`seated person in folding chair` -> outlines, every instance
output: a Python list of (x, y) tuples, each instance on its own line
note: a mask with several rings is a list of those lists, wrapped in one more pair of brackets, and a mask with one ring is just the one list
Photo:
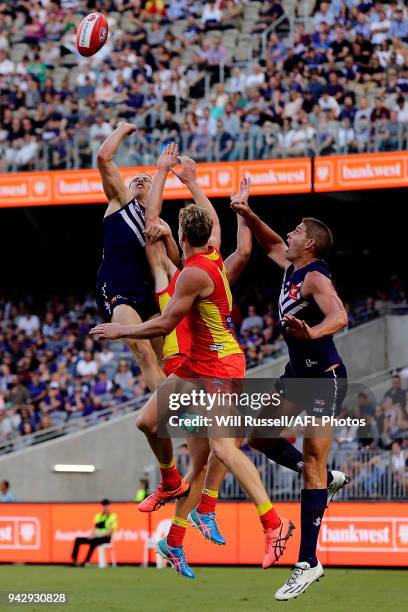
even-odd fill
[(113, 534), (118, 526), (118, 519), (116, 514), (110, 512), (110, 501), (107, 499), (103, 499), (101, 503), (102, 507), (102, 512), (95, 515), (94, 520), (94, 529), (89, 537), (76, 537), (72, 553), (72, 561), (74, 565), (77, 565), (77, 560), (79, 549), (82, 544), (89, 544), (89, 549), (85, 559), (80, 565), (84, 566), (90, 561), (92, 554), (97, 547), (101, 545), (110, 543)]

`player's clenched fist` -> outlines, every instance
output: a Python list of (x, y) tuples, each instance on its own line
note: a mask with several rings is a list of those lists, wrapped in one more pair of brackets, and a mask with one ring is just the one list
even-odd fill
[(119, 122), (117, 125), (117, 129), (119, 129), (126, 133), (128, 135), (130, 135), (136, 131), (137, 129), (135, 125), (130, 123), (124, 122)]
[(147, 240), (149, 244), (153, 244), (160, 240), (171, 237), (171, 228), (160, 221), (157, 223), (153, 223), (149, 225), (149, 229), (145, 231), (145, 235)]
[(90, 330), (90, 335), (96, 336), (100, 340), (108, 339), (113, 340), (122, 338), (126, 337), (126, 326), (116, 323), (107, 323), (98, 325)]

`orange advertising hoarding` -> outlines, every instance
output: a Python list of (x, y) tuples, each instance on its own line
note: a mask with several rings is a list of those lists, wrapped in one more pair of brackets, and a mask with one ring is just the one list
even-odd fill
[[(321, 528), (318, 546), (318, 556), (323, 565), (391, 566), (408, 566), (408, 503), (356, 503), (333, 503), (326, 511)], [(93, 517), (100, 508), (99, 504), (0, 504), (0, 562), (30, 562), (63, 563), (69, 562), (75, 537), (88, 534), (93, 522)], [(188, 530), (185, 540), (185, 549), (192, 564), (261, 564), (263, 556), (263, 535), (255, 510), (251, 503), (219, 503), (217, 511), (220, 528), (227, 541), (227, 546), (213, 546), (207, 542), (193, 529)], [(139, 563), (143, 562), (146, 540), (152, 535), (156, 538), (163, 537), (168, 531), (174, 507), (168, 506), (150, 515), (139, 513), (134, 503), (113, 503), (112, 508), (118, 515), (119, 525), (113, 541), (118, 563)], [(297, 527), (280, 564), (290, 564), (296, 562), (300, 538), (300, 505), (295, 503), (276, 504), (277, 511), (291, 519)], [(149, 551), (149, 559), (154, 562), (154, 551)], [(80, 559), (86, 554), (83, 549)]]
[[(397, 187), (408, 186), (408, 152), (396, 152), (358, 155), (318, 157), (314, 161), (314, 181), (312, 181), (312, 162), (310, 158), (306, 158), (198, 164), (198, 179), (205, 193), (210, 197), (227, 197), (238, 188), (239, 182), (244, 176), (251, 177), (253, 195), (266, 195), (354, 190)], [(101, 181), (97, 170), (69, 170), (28, 173), (0, 174), (0, 207), (12, 207), (99, 203), (106, 202)], [(184, 185), (173, 175), (169, 175), (165, 189), (165, 199), (180, 199), (189, 198), (190, 194)], [(133, 168), (121, 169), (123, 177), (127, 181), (136, 173), (141, 170), (152, 173), (156, 172), (154, 167)]]
[(325, 157), (315, 158), (315, 179), (314, 188), (316, 192), (339, 191), (348, 191), (381, 188), (402, 187), (408, 186), (408, 152), (396, 152), (392, 153), (371, 154)]
[[(106, 202), (98, 170), (68, 170), (28, 173), (0, 174), (0, 207), (9, 207), (97, 203)], [(301, 159), (243, 162), (207, 163), (198, 164), (198, 179), (205, 193), (210, 197), (227, 197), (238, 188), (239, 180), (244, 176), (251, 176), (254, 194), (283, 193), (303, 193), (310, 190), (311, 178), (311, 164), (309, 158)], [(190, 197), (190, 193), (177, 177), (170, 175), (167, 180), (164, 194), (166, 199), (181, 199)], [(121, 169), (123, 177), (127, 181), (140, 171), (155, 173), (155, 167), (134, 168)]]

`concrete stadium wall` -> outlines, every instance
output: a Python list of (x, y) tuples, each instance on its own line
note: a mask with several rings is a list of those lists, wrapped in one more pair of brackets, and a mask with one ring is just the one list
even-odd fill
[[(0, 477), (10, 480), (19, 501), (68, 501), (72, 500), (93, 501), (107, 496), (119, 501), (133, 500), (138, 480), (152, 464), (152, 457), (143, 435), (135, 428), (135, 414), (130, 414), (115, 420), (75, 434), (0, 457)], [(348, 369), (350, 380), (357, 381), (363, 377), (385, 369), (408, 363), (408, 316), (392, 316), (379, 319), (338, 335), (336, 343)], [(278, 378), (282, 373), (288, 357), (283, 356), (276, 360), (249, 371), (248, 377)], [(96, 464), (97, 470), (92, 474), (64, 474), (52, 472), (52, 468), (57, 463)]]
[[(108, 497), (119, 501), (132, 500), (135, 494), (139, 479), (152, 462), (144, 437), (135, 427), (135, 413), (133, 413), (88, 429), (7, 455), (0, 458), (0, 479), (5, 478), (10, 481), (18, 501), (93, 501)], [(94, 464), (97, 468), (94, 473), (84, 474), (55, 473), (52, 466), (60, 464)]]

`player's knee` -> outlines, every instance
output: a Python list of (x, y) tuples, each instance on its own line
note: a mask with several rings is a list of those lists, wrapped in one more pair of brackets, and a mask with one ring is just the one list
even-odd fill
[(149, 342), (138, 342), (130, 339), (127, 343), (129, 347), (135, 355), (139, 365), (142, 370), (157, 366), (157, 358), (152, 347)]
[(226, 465), (228, 465), (231, 453), (231, 449), (222, 441), (214, 439), (211, 444), (211, 451), (213, 455), (221, 462)]
[(149, 369), (157, 366), (157, 358), (152, 347), (147, 342), (145, 346), (144, 344), (141, 348), (139, 346), (140, 362), (141, 369)]
[(191, 461), (190, 467), (189, 468), (189, 472), (191, 476), (191, 481), (196, 479), (196, 478), (200, 477), (201, 474), (206, 471), (207, 465), (205, 461), (199, 460), (195, 460), (197, 461)]
[(157, 434), (157, 423), (150, 418), (142, 412), (136, 416), (136, 426), (139, 430), (145, 434)]

